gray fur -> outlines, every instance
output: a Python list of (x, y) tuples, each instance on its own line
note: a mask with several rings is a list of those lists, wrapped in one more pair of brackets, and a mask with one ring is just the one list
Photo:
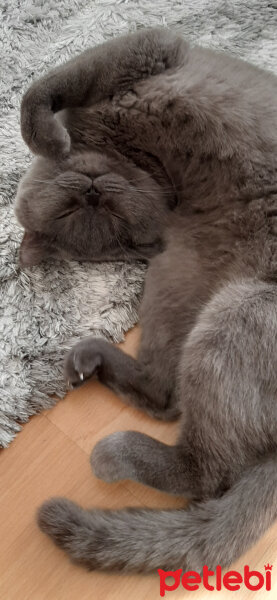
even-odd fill
[[(95, 375), (132, 404), (162, 419), (180, 418), (180, 434), (172, 448), (138, 432), (115, 433), (97, 444), (90, 459), (95, 474), (109, 482), (129, 478), (170, 493), (184, 495), (196, 502), (189, 511), (84, 511), (65, 500), (50, 500), (39, 511), (39, 525), (75, 560), (91, 568), (147, 571), (159, 568), (201, 569), (203, 564), (224, 566), (236, 558), (263, 533), (276, 517), (276, 362), (277, 290), (276, 286), (277, 152), (276, 77), (228, 56), (190, 45), (167, 30), (146, 30), (89, 51), (35, 83), (25, 95), (22, 105), (22, 135), (31, 148), (41, 155), (20, 184), (17, 201), (17, 216), (27, 231), (21, 247), (21, 263), (29, 265), (49, 256), (82, 258), (87, 260), (119, 258), (127, 261), (135, 255), (150, 261), (141, 309), (142, 340), (137, 361), (103, 340), (87, 338), (72, 349), (66, 359), (65, 376), (74, 386)], [(53, 112), (64, 111), (56, 120)]]
[(13, 212), (14, 195), (20, 178), (30, 163), (31, 156), (20, 135), (19, 110), (22, 95), (34, 79), (88, 48), (118, 35), (144, 27), (167, 25), (190, 41), (206, 46), (224, 50), (272, 70), (276, 70), (277, 56), (275, 3), (264, 0), (232, 0), (231, 4), (223, 0), (189, 0), (176, 2), (143, 0), (75, 0), (71, 2), (59, 0), (58, 9), (55, 0), (20, 0), (14, 2), (2, 1), (1, 8), (0, 152), (1, 156), (0, 196), (1, 226), (0, 255), (0, 321), (1, 355), (0, 446), (7, 446), (31, 415), (53, 405), (66, 392), (62, 376), (62, 362), (65, 351), (79, 339), (91, 333), (108, 337), (116, 341), (123, 340), (123, 333), (135, 323), (144, 280), (145, 268), (139, 261), (131, 264), (116, 262), (103, 264), (60, 261), (58, 267), (52, 261), (21, 271), (18, 267), (18, 250), (22, 236), (22, 229), (16, 222)]

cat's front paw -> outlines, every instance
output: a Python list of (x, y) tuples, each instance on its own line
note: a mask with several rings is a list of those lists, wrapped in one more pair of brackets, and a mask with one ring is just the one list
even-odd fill
[(38, 102), (38, 98), (40, 98), (42, 94), (39, 81), (31, 86), (24, 95), (21, 106), (21, 132), (24, 140), (33, 153), (52, 159), (59, 159), (68, 157), (71, 149), (71, 141), (69, 133), (59, 120), (55, 117), (48, 103)]
[(65, 361), (65, 379), (68, 385), (75, 387), (81, 385), (86, 380), (96, 375), (98, 370), (102, 363), (102, 352), (103, 340), (95, 338), (89, 338), (77, 343), (67, 355)]
[(71, 145), (71, 139), (66, 129), (53, 118), (46, 119), (44, 124), (40, 126), (39, 130), (37, 130), (35, 135), (33, 135), (28, 144), (31, 150), (35, 153), (47, 157), (45, 158), (58, 159), (65, 158), (69, 156)]

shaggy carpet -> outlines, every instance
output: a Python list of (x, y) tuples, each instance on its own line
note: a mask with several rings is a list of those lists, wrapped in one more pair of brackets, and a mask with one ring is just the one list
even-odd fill
[(0, 192), (1, 219), (0, 232), (0, 274), (1, 280), (0, 303), (1, 368), (0, 381), (0, 446), (7, 446), (30, 416), (54, 404), (53, 393), (62, 398), (65, 390), (62, 374), (62, 360), (66, 350), (76, 341), (90, 332), (120, 341), (124, 332), (137, 320), (137, 309), (143, 285), (144, 267), (140, 264), (87, 264), (54, 262), (23, 272), (18, 269), (17, 258), (22, 232), (13, 215), (13, 203), (18, 181), (32, 159), (20, 136), (19, 111), (22, 94), (32, 81), (53, 66), (63, 62), (84, 49), (112, 37), (141, 27), (162, 25), (171, 27), (193, 42), (222, 49), (240, 56), (268, 69), (276, 70), (277, 49), (276, 30), (277, 2), (261, 0), (155, 0), (40, 0), (0, 0), (1, 15), (0, 140), (1, 169)]

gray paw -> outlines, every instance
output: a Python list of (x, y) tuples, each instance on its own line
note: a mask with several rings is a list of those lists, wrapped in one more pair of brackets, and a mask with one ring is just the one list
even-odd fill
[(50, 131), (45, 130), (45, 141), (42, 146), (44, 149), (44, 154), (48, 157), (65, 158), (69, 156), (71, 145), (71, 140), (69, 135), (66, 129), (54, 118), (52, 120), (53, 122)]
[(90, 460), (93, 471), (97, 478), (101, 479), (109, 483), (115, 482), (124, 479), (128, 479), (134, 476), (132, 465), (128, 462), (127, 447), (126, 445), (128, 432), (116, 432), (101, 440), (97, 443), (92, 452)]
[(44, 156), (47, 158), (65, 158), (69, 156), (71, 145), (71, 139), (66, 129), (53, 117), (44, 120), (46, 121), (41, 125), (40, 130), (36, 130), (28, 142), (30, 149), (36, 154)]
[(65, 361), (65, 379), (68, 384), (75, 387), (81, 384), (86, 380), (97, 374), (98, 369), (102, 363), (101, 346), (101, 340), (89, 338), (75, 345), (71, 351), (68, 354)]

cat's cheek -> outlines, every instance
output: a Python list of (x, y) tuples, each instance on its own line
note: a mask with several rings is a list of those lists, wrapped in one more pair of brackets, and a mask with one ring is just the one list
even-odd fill
[(51, 255), (43, 237), (40, 233), (34, 232), (25, 232), (23, 237), (19, 251), (19, 264), (21, 268), (29, 268), (39, 264), (46, 259)]

